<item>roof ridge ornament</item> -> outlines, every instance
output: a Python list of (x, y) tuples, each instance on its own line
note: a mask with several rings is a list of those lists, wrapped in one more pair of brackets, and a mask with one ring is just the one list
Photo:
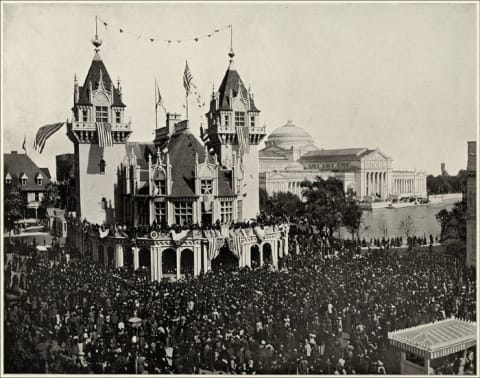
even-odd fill
[(96, 15), (95, 20), (95, 26), (96, 30), (95, 33), (95, 37), (96, 38), (92, 39), (92, 44), (93, 44), (95, 48), (94, 50), (96, 53), (95, 57), (97, 58), (98, 54), (98, 53), (100, 50), (100, 46), (101, 46), (103, 42), (98, 36), (98, 18)]

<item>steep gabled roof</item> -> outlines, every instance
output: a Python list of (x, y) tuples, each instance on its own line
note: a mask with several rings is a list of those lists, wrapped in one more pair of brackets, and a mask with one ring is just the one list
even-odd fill
[[(26, 186), (22, 186), (21, 189), (27, 191), (41, 191), (45, 190), (47, 185), (51, 182), (49, 177), (32, 161), (28, 155), (15, 153), (8, 154), (4, 154), (4, 175), (6, 176), (8, 172), (12, 178), (12, 184), (19, 184), (19, 179), (21, 175), (25, 174), (28, 178)], [(41, 186), (36, 184), (35, 179), (40, 172), (43, 178)]]
[(156, 153), (155, 146), (152, 142), (127, 142), (125, 145), (127, 155), (131, 155), (132, 149), (136, 157), (137, 165), (142, 169), (148, 169), (148, 159), (149, 153), (153, 158)]
[[(84, 82), (83, 86), (79, 87), (79, 98), (78, 105), (91, 105), (89, 98), (88, 87), (90, 80), (92, 84), (92, 90), (96, 90), (99, 86), (100, 74), (100, 70), (102, 73), (102, 79), (106, 90), (110, 91), (112, 81), (108, 72), (101, 58), (97, 52), (93, 59), (90, 67)], [(125, 105), (120, 98), (120, 94), (118, 89), (114, 87), (113, 92), (114, 97), (113, 106), (121, 107), (125, 107)]]
[[(198, 156), (198, 162), (202, 164), (205, 160), (205, 151), (203, 146), (193, 134), (187, 129), (175, 133), (161, 146), (161, 150), (168, 148), (172, 170), (173, 185), (172, 190), (172, 197), (197, 197), (195, 190), (195, 152)], [(223, 172), (219, 171), (218, 179), (219, 183), (218, 187), (219, 191), (219, 196), (234, 196), (234, 195), (227, 177)], [(214, 158), (208, 154), (209, 163), (214, 163)]]
[[(239, 82), (242, 93), (243, 98), (249, 99), (249, 93), (239, 75), (237, 71), (233, 67), (231, 63), (227, 70), (218, 90), (219, 102), (219, 110), (231, 110), (232, 108), (231, 104), (232, 98), (230, 98), (232, 92), (233, 97), (237, 97), (239, 89)], [(260, 111), (256, 108), (253, 97), (250, 97), (250, 111)]]

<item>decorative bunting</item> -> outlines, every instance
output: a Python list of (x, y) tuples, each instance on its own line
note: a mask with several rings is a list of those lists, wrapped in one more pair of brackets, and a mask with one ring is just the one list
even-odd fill
[(136, 37), (136, 39), (143, 39), (147, 41), (154, 42), (163, 42), (169, 45), (174, 41), (178, 43), (191, 42), (197, 42), (202, 39), (211, 38), (215, 34), (225, 30), (230, 29), (233, 25), (227, 25), (221, 28), (214, 29), (214, 31), (210, 33), (190, 38), (182, 39), (163, 39), (159, 37), (155, 36), (144, 36), (140, 34), (127, 31), (124, 27), (119, 26), (106, 21), (99, 17), (98, 17), (105, 27), (105, 29), (111, 28), (118, 30), (122, 34), (129, 34)]

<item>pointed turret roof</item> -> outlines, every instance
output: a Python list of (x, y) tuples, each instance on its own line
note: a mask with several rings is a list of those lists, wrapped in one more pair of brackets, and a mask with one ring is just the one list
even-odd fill
[[(98, 89), (99, 84), (100, 80), (100, 76), (102, 76), (103, 83), (105, 88), (109, 91), (111, 87), (112, 81), (108, 72), (97, 50), (94, 56), (90, 67), (84, 82), (83, 86), (79, 87), (79, 92), (80, 94), (78, 104), (81, 105), (91, 105), (88, 90), (90, 81), (92, 84), (92, 90)], [(113, 90), (114, 101), (113, 102), (113, 106), (121, 107), (125, 107), (125, 104), (122, 102), (119, 90), (114, 87)]]
[(234, 54), (232, 49), (229, 54), (230, 58), (230, 62), (229, 66), (221, 83), (218, 91), (219, 101), (219, 110), (230, 110), (232, 109), (231, 105), (232, 97), (237, 97), (239, 90), (243, 91), (242, 92), (242, 97), (246, 99), (250, 99), (250, 111), (260, 111), (256, 107), (252, 96), (249, 98), (249, 93), (234, 65), (233, 58)]

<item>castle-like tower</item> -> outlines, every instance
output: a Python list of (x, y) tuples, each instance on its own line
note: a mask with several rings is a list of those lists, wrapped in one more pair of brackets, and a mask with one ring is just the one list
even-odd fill
[[(125, 105), (122, 100), (122, 92), (119, 80), (116, 88), (99, 54), (99, 48), (102, 42), (96, 34), (93, 43), (95, 47), (95, 53), (83, 86), (79, 86), (75, 75), (74, 84), (74, 104), (72, 109), (73, 115), (72, 121), (68, 126), (67, 136), (74, 143), (75, 179), (75, 209), (78, 215), (93, 223), (113, 223), (115, 215), (114, 211), (116, 201), (115, 190), (118, 164), (122, 161), (125, 154), (125, 145), (132, 131), (130, 123), (125, 122), (124, 115)], [(103, 134), (104, 138), (111, 138), (111, 146), (102, 147), (99, 138), (99, 133)]]
[(255, 105), (253, 93), (245, 87), (234, 65), (234, 53), (232, 48), (229, 53), (230, 63), (217, 92), (212, 94), (209, 110), (207, 114), (208, 128), (202, 132), (202, 139), (208, 139), (209, 144), (215, 151), (222, 167), (233, 170), (232, 184), (238, 196), (238, 210), (237, 219), (248, 219), (255, 218), (259, 211), (259, 178), (258, 145), (266, 134), (265, 127), (260, 126), (260, 111)]

